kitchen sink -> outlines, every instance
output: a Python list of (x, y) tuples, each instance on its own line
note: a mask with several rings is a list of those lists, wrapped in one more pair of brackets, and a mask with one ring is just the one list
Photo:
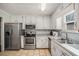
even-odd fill
[(62, 44), (66, 44), (74, 48), (79, 50), (79, 43), (74, 43), (71, 41), (64, 39), (61, 39), (57, 40), (57, 41)]
[(60, 39), (56, 41), (60, 42), (58, 43), (67, 44), (73, 44), (73, 43), (65, 39)]

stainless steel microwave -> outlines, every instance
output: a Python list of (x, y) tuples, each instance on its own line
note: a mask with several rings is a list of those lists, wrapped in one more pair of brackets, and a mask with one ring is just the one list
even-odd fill
[(35, 29), (35, 25), (25, 25), (25, 29)]

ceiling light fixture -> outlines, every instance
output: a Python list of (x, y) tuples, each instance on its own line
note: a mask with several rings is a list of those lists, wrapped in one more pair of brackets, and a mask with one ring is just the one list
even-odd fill
[(46, 3), (41, 3), (41, 11), (44, 11), (46, 8)]

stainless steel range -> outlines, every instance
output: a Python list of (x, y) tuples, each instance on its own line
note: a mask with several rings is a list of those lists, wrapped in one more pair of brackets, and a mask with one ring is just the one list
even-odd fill
[(36, 38), (35, 26), (36, 25), (26, 25), (25, 29), (26, 27), (25, 32), (25, 36), (24, 45), (24, 49), (35, 49), (36, 41), (35, 37)]

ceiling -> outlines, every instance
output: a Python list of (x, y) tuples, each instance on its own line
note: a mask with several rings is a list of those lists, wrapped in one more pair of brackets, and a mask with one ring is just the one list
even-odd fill
[(59, 5), (58, 3), (48, 3), (47, 2), (45, 11), (41, 11), (41, 3), (0, 3), (0, 9), (1, 9), (9, 13), (19, 15), (51, 15), (56, 9)]

